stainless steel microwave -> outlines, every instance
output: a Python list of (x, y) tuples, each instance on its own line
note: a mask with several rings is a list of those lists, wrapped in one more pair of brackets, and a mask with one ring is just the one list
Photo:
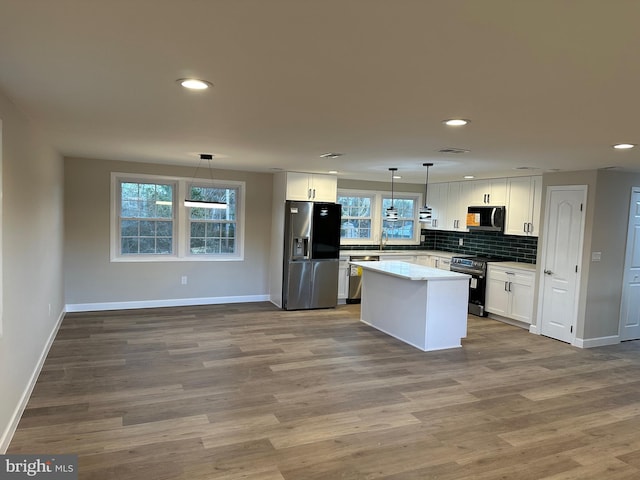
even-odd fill
[(469, 206), (467, 213), (467, 227), (469, 231), (490, 231), (503, 232), (504, 228), (506, 208), (503, 206)]

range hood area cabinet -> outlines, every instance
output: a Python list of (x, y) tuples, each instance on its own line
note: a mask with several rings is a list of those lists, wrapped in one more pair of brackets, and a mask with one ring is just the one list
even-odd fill
[(507, 214), (504, 233), (508, 235), (535, 236), (539, 236), (539, 229), (540, 213), (542, 198), (542, 176), (533, 176), (531, 177), (521, 177), (509, 178), (507, 181)]
[(506, 204), (507, 190), (507, 178), (498, 178), (500, 179), (476, 180), (469, 182), (469, 187), (467, 197), (468, 206), (503, 206)]
[(337, 199), (337, 176), (333, 175), (316, 174), (297, 172), (285, 172), (277, 174), (285, 176), (286, 190), (286, 200), (304, 201), (325, 202), (335, 203)]

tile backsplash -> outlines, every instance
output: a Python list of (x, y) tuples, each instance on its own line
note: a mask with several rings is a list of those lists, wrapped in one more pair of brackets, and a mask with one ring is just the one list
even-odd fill
[[(521, 236), (505, 235), (498, 232), (468, 232), (470, 233), (427, 230), (421, 230), (426, 240), (421, 243), (421, 248), (446, 251), (469, 255), (498, 257), (508, 261), (514, 261), (535, 264), (537, 251), (538, 238)], [(459, 239), (463, 238), (463, 245), (459, 246)]]
[[(392, 250), (438, 250), (452, 252), (467, 255), (497, 257), (507, 261), (512, 261), (535, 264), (536, 260), (538, 237), (531, 237), (504, 235), (498, 232), (471, 232), (467, 233), (427, 230), (422, 230), (421, 234), (426, 238), (420, 245), (391, 245), (386, 248)], [(362, 249), (367, 250), (372, 249), (372, 245), (350, 245), (341, 247), (342, 250), (357, 250)], [(459, 246), (459, 239), (463, 238), (463, 245)]]

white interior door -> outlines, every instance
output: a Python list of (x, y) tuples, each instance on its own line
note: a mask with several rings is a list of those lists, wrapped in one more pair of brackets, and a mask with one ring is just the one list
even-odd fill
[(620, 330), (620, 339), (625, 340), (640, 339), (640, 187), (633, 188), (630, 208), (628, 233), (623, 281), (623, 288), (621, 309)]
[(545, 227), (543, 240), (541, 288), (542, 297), (539, 316), (540, 334), (570, 343), (575, 339), (575, 327), (577, 316), (577, 298), (579, 290), (579, 267), (581, 263), (584, 232), (584, 206), (586, 202), (587, 186), (565, 186), (561, 187), (549, 187), (547, 194)]

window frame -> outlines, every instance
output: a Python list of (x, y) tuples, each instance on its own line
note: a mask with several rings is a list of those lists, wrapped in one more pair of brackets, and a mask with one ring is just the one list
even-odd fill
[[(360, 197), (369, 198), (371, 206), (370, 210), (371, 216), (371, 233), (372, 235), (370, 239), (358, 238), (340, 238), (340, 244), (343, 245), (373, 244), (376, 236), (376, 232), (375, 223), (378, 216), (378, 204), (376, 192), (364, 190), (353, 190), (339, 189), (337, 193), (337, 199), (341, 196), (350, 197)], [(362, 217), (367, 219), (370, 217)], [(341, 224), (342, 222), (342, 215), (341, 217)]]
[[(110, 262), (163, 262), (186, 261), (244, 261), (245, 220), (245, 198), (246, 186), (245, 182), (228, 180), (195, 178), (116, 172), (111, 172), (110, 232)], [(121, 254), (121, 239), (120, 211), (121, 205), (121, 184), (126, 182), (141, 183), (174, 183), (173, 233), (172, 254)], [(205, 254), (190, 254), (190, 207), (185, 207), (183, 202), (192, 184), (198, 186), (220, 188), (230, 188), (237, 189), (236, 204), (236, 252), (232, 254), (223, 253)]]
[[(371, 212), (372, 218), (371, 228), (372, 234), (372, 239), (352, 238), (340, 238), (341, 245), (380, 245), (381, 241), (383, 224), (383, 218), (382, 199), (391, 197), (391, 191), (381, 190), (360, 190), (343, 188), (339, 188), (336, 196), (367, 196), (372, 198)], [(419, 219), (419, 210), (423, 200), (423, 193), (398, 191), (394, 191), (394, 199), (409, 199), (414, 200), (415, 204), (414, 215), (413, 219), (414, 223), (414, 234), (412, 239), (394, 239), (390, 238), (385, 241), (386, 245), (419, 245), (420, 241), (421, 229)]]

